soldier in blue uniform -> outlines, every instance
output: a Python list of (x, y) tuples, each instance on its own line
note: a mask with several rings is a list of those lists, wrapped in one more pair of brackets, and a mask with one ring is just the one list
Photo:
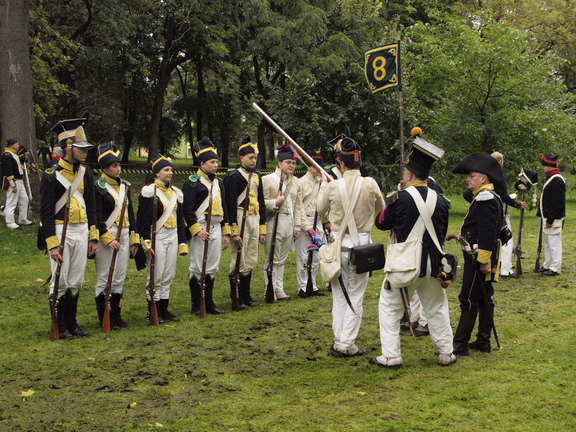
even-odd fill
[[(402, 173), (403, 190), (394, 192), (387, 196), (385, 209), (381, 211), (376, 220), (377, 228), (391, 231), (391, 237), (397, 243), (405, 242), (413, 230), (424, 232), (421, 245), (422, 257), (419, 266), (419, 278), (405, 289), (411, 297), (417, 292), (426, 317), (430, 335), (438, 355), (438, 364), (445, 366), (455, 363), (456, 359), (452, 352), (452, 337), (447, 296), (438, 275), (443, 253), (442, 249), (448, 225), (449, 203), (443, 196), (428, 186), (427, 182), (432, 164), (443, 155), (444, 151), (418, 136), (404, 162)], [(399, 322), (403, 313), (403, 287), (391, 286), (385, 278), (381, 291), (379, 303), (379, 318), (382, 355), (370, 360), (370, 363), (383, 367), (392, 368), (402, 367), (403, 361), (401, 355)], [(415, 200), (419, 196), (429, 214), (421, 212)], [(428, 230), (428, 225), (433, 227), (433, 233)], [(424, 222), (425, 217), (429, 225)]]
[[(83, 283), (87, 257), (96, 254), (98, 242), (97, 217), (94, 190), (94, 180), (92, 170), (84, 165), (88, 152), (94, 146), (87, 142), (83, 126), (86, 122), (86, 118), (59, 121), (51, 130), (58, 135), (58, 141), (65, 154), (52, 168), (45, 171), (40, 186), (41, 236), (40, 245), (43, 241), (50, 255), (52, 275), (50, 289), (50, 295), (53, 300), (58, 299), (58, 323), (60, 339), (70, 339), (76, 336), (89, 336), (88, 332), (81, 329), (76, 319), (80, 287)], [(69, 205), (69, 221), (64, 245), (61, 245), (65, 208)], [(54, 292), (54, 275), (59, 263), (61, 266), (58, 293)]]
[[(231, 291), (234, 285), (233, 274), (235, 268), (238, 249), (242, 250), (240, 257), (239, 278), (241, 310), (251, 306), (261, 306), (251, 297), (251, 280), (252, 272), (258, 262), (258, 254), (259, 244), (264, 244), (266, 239), (266, 212), (261, 175), (256, 170), (256, 165), (258, 158), (258, 146), (252, 143), (249, 134), (242, 141), (238, 151), (240, 163), (236, 168), (229, 171), (224, 180), (224, 185), (226, 192), (226, 207), (228, 214), (230, 228), (231, 242), (230, 279)], [(248, 204), (246, 212), (247, 217), (243, 219), (246, 201)], [(241, 238), (240, 233), (242, 228), (241, 224), (246, 224)], [(248, 193), (248, 200), (245, 199)]]
[[(101, 324), (106, 305), (105, 292), (114, 252), (117, 252), (111, 288), (110, 305), (110, 311), (111, 329), (116, 330), (130, 326), (121, 318), (122, 298), (130, 253), (135, 257), (140, 243), (140, 238), (137, 232), (135, 215), (132, 203), (130, 183), (124, 179), (120, 178), (121, 166), (120, 152), (112, 141), (98, 146), (98, 163), (103, 172), (95, 184), (95, 191), (96, 207), (98, 218), (99, 242), (98, 251), (95, 257), (97, 280), (95, 292), (95, 300), (98, 316)], [(122, 225), (121, 235), (118, 241), (116, 239), (119, 226), (121, 210), (125, 201), (126, 203)]]
[[(155, 177), (154, 183), (143, 187), (140, 194), (137, 216), (137, 226), (141, 239), (141, 245), (147, 256), (148, 264), (153, 253), (155, 257), (154, 298), (150, 298), (150, 292), (147, 288), (147, 299), (150, 313), (151, 301), (155, 301), (160, 323), (168, 320), (176, 322), (181, 320), (168, 310), (171, 285), (175, 276), (178, 255), (184, 256), (188, 254), (188, 247), (185, 234), (185, 224), (182, 211), (183, 195), (181, 190), (171, 184), (173, 170), (171, 161), (162, 155), (158, 155), (149, 162)], [(154, 196), (157, 197), (156, 243), (152, 249), (152, 221)], [(150, 272), (147, 281), (148, 287), (150, 282)]]
[[(491, 352), (490, 336), (493, 324), (494, 304), (492, 298), (494, 291), (492, 281), (498, 281), (499, 273), (500, 234), (503, 223), (503, 205), (499, 193), (506, 193), (506, 184), (500, 164), (490, 154), (476, 153), (465, 157), (452, 172), (458, 174), (467, 174), (467, 182), (473, 196), (462, 226), (460, 235), (468, 244), (472, 253), (465, 252), (461, 292), (459, 296), (461, 314), (453, 342), (453, 353), (457, 355), (468, 355), (469, 348), (485, 352)], [(472, 332), (479, 314), (477, 340), (469, 343)]]
[[(215, 305), (213, 298), (213, 292), (216, 274), (218, 271), (222, 248), (226, 249), (229, 244), (229, 230), (227, 213), (223, 204), (225, 199), (224, 194), (223, 182), (216, 177), (219, 159), (216, 150), (209, 138), (205, 137), (194, 146), (194, 151), (197, 155), (200, 166), (196, 174), (191, 175), (184, 184), (182, 190), (184, 195), (183, 212), (189, 239), (189, 255), (190, 259), (189, 282), (193, 314), (198, 314), (200, 310), (201, 290), (201, 281), (203, 262), (203, 258), (206, 258), (205, 295), (206, 312), (210, 314), (223, 314), (224, 312)], [(210, 227), (206, 226), (209, 208), (211, 214)], [(208, 247), (206, 257), (204, 257), (205, 244), (208, 240)]]

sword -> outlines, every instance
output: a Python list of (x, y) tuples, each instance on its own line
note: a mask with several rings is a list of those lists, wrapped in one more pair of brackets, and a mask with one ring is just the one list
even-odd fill
[(345, 298), (349, 306), (354, 313), (355, 315), (356, 313), (356, 312), (352, 304), (347, 291), (344, 285), (341, 274), (339, 277), (338, 275), (338, 281), (340, 285)]

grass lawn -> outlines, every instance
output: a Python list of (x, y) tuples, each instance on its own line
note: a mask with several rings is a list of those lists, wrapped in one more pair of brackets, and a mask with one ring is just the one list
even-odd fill
[[(92, 337), (53, 342), (48, 339), (50, 323), (47, 289), (39, 287), (49, 272), (49, 257), (35, 249), (36, 226), (13, 232), (0, 223), (1, 288), (0, 329), (2, 348), (0, 355), (0, 431), (253, 431), (257, 432), (286, 431), (576, 431), (576, 405), (574, 345), (576, 341), (576, 295), (574, 284), (576, 199), (570, 195), (564, 234), (564, 265), (560, 277), (545, 277), (533, 273), (537, 238), (537, 220), (534, 212), (525, 212), (523, 277), (497, 283), (495, 320), (502, 348), (489, 354), (473, 352), (448, 368), (438, 366), (430, 338), (402, 335), (404, 368), (388, 371), (368, 364), (368, 358), (380, 354), (377, 305), (383, 273), (373, 274), (365, 297), (363, 322), (357, 345), (370, 351), (368, 357), (344, 359), (331, 356), (331, 295), (278, 303), (236, 313), (231, 311), (227, 276), (230, 253), (225, 250), (216, 282), (215, 301), (227, 314), (201, 319), (191, 314), (187, 277), (188, 258), (179, 256), (177, 277), (172, 287), (171, 309), (182, 321), (151, 328), (146, 321), (145, 272), (137, 272), (131, 262), (126, 283), (123, 317), (132, 327), (105, 335), (99, 329), (94, 303), (95, 269), (90, 260), (79, 304), (78, 322)], [(458, 232), (467, 206), (461, 197), (453, 196), (449, 233)], [(253, 289), (256, 299), (263, 302), (263, 249), (259, 251), (261, 264), (254, 273)], [(295, 258), (290, 254), (286, 269), (286, 292), (296, 296)], [(459, 282), (448, 286), (453, 326), (457, 324)], [(374, 231), (373, 240), (386, 242), (386, 233)], [(446, 251), (460, 255), (457, 244), (449, 242)], [(513, 210), (513, 229), (517, 237), (518, 212)], [(132, 180), (137, 192), (143, 183), (135, 176)], [(173, 181), (180, 187), (185, 177)]]

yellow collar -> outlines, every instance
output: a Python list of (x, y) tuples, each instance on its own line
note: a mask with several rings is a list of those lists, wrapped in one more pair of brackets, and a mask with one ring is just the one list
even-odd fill
[(484, 185), (473, 191), (473, 195), (476, 196), (477, 196), (477, 194), (484, 190), (494, 190), (494, 186), (493, 183), (489, 183), (485, 185)]
[(405, 188), (412, 186), (417, 187), (418, 187), (422, 186), (427, 187), (427, 182), (424, 180), (414, 180), (405, 184)]

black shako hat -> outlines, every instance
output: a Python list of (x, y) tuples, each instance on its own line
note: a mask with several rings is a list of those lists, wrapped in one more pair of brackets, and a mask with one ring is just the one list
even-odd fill
[(433, 163), (444, 155), (445, 151), (424, 139), (419, 136), (416, 136), (411, 148), (405, 160), (405, 168), (412, 172), (421, 179), (426, 179), (429, 177), (431, 168)]
[(556, 168), (557, 166), (558, 155), (557, 154), (549, 153), (545, 153), (540, 159), (540, 161), (543, 166), (547, 166)]
[(250, 135), (246, 135), (242, 140), (241, 145), (240, 145), (238, 150), (239, 152), (239, 156), (243, 156), (252, 153), (258, 154), (259, 153), (257, 145), (251, 142), (251, 137)]
[(471, 172), (478, 172), (487, 175), (492, 183), (494, 184), (495, 191), (499, 194), (506, 193), (507, 187), (502, 168), (496, 159), (489, 154), (485, 153), (474, 153), (464, 158), (452, 172), (456, 174), (468, 174)]
[(296, 156), (295, 156), (294, 152), (288, 144), (281, 144), (283, 145), (278, 145), (276, 149), (279, 161), (288, 160), (296, 160)]
[(117, 148), (114, 142), (111, 141), (98, 146), (98, 163), (100, 168), (103, 169), (115, 162), (121, 163), (121, 160), (119, 156), (120, 152)]
[(341, 152), (339, 156), (341, 162), (362, 162), (361, 153), (361, 148), (358, 143), (354, 140), (348, 137), (343, 137), (341, 143)]
[(171, 160), (160, 154), (159, 154), (149, 162), (149, 166), (153, 171), (154, 174), (156, 174), (163, 168), (168, 166), (172, 166)]
[(219, 159), (216, 149), (211, 141), (208, 137), (205, 137), (199, 141), (194, 145), (193, 149), (200, 163), (206, 162), (213, 159)]
[(522, 171), (518, 174), (518, 179), (515, 184), (515, 188), (520, 192), (524, 191), (528, 191), (534, 185), (538, 183), (538, 179), (537, 172), (526, 168), (522, 168)]
[(90, 149), (94, 147), (93, 145), (87, 142), (87, 139), (85, 134), (84, 127), (87, 121), (86, 116), (81, 118), (62, 120), (52, 127), (51, 131), (58, 135), (59, 146), (64, 149), (70, 145), (79, 148)]

